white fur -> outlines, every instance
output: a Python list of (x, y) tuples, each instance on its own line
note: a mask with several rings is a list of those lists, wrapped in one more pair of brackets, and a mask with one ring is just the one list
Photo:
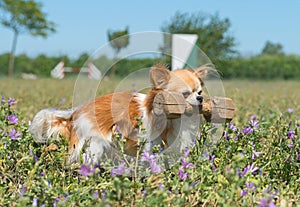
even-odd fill
[[(107, 135), (109, 136), (105, 136), (99, 131), (101, 130), (95, 130), (95, 123), (88, 119), (86, 114), (81, 114), (78, 119), (77, 119), (72, 123), (78, 137), (79, 137), (79, 141), (77, 145), (70, 155), (69, 160), (70, 163), (79, 161), (81, 150), (86, 151), (83, 153), (83, 157), (84, 163), (91, 163), (95, 164), (95, 163), (99, 162), (105, 148), (109, 147), (111, 140), (111, 134)], [(86, 144), (86, 148), (82, 148), (85, 146)]]
[(36, 142), (43, 143), (49, 142), (48, 141), (51, 136), (58, 137), (58, 133), (60, 130), (62, 126), (52, 127), (52, 123), (57, 117), (62, 118), (69, 119), (73, 111), (64, 111), (49, 109), (44, 109), (37, 113), (32, 122), (29, 129), (30, 132), (33, 136)]
[(200, 105), (200, 103), (197, 99), (198, 95), (199, 97), (199, 92), (203, 90), (202, 89), (201, 85), (199, 85), (198, 90), (195, 92), (191, 93), (191, 94), (186, 100), (188, 103), (194, 106), (196, 106)]

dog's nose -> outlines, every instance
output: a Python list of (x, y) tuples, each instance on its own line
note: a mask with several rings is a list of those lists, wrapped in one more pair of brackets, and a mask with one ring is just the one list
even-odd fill
[(196, 98), (201, 104), (203, 101), (203, 97), (201, 96), (197, 96)]

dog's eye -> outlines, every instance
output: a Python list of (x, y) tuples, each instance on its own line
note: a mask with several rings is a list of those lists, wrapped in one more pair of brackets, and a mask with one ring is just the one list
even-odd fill
[(198, 93), (198, 95), (201, 95), (202, 94), (202, 90), (201, 89)]
[(186, 92), (181, 93), (183, 94), (184, 98), (186, 98), (192, 93), (188, 91)]

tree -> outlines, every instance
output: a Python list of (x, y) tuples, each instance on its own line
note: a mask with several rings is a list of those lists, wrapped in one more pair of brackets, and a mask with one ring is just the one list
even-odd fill
[(8, 76), (12, 76), (14, 72), (14, 57), (16, 49), (17, 41), (19, 35), (21, 34), (28, 33), (33, 36), (38, 36), (47, 37), (49, 32), (55, 32), (55, 25), (53, 22), (46, 20), (46, 14), (41, 11), (42, 4), (38, 3), (33, 0), (0, 0), (0, 10), (4, 11), (0, 17), (0, 22), (3, 26), (8, 28), (13, 31), (13, 39), (11, 51), (10, 56)]
[[(234, 46), (236, 45), (234, 37), (230, 36), (229, 29), (231, 24), (228, 18), (221, 19), (218, 14), (212, 15), (208, 15), (200, 12), (192, 13), (191, 14), (187, 13), (176, 12), (169, 22), (165, 22), (161, 29), (164, 32), (174, 34), (174, 33), (191, 34), (198, 34), (197, 46), (206, 53), (206, 54), (213, 62), (217, 61), (217, 62), (225, 59), (236, 53)], [(171, 44), (171, 40), (169, 35), (164, 36), (164, 46), (160, 49), (164, 52), (170, 50)]]
[[(108, 30), (107, 35), (108, 35), (108, 39), (110, 42), (110, 44), (115, 51), (114, 60), (115, 58), (116, 60), (117, 56), (122, 48), (126, 48), (128, 46), (129, 42), (129, 30), (127, 26), (126, 29), (122, 31), (114, 31)], [(114, 77), (115, 73), (115, 69), (116, 68), (112, 67), (111, 73)]]
[(78, 58), (76, 59), (72, 65), (74, 67), (82, 67), (85, 63), (88, 59), (89, 61), (89, 54), (84, 52), (85, 53), (80, 54)]
[(279, 55), (284, 54), (283, 50), (283, 46), (279, 43), (273, 43), (269, 41), (268, 40), (265, 44), (264, 48), (262, 50), (261, 54), (264, 55)]

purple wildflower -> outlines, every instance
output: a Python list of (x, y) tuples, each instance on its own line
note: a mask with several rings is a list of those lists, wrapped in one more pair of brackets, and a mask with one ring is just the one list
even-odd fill
[(250, 119), (251, 120), (256, 120), (257, 119), (257, 115), (255, 114), (251, 116)]
[(229, 129), (231, 129), (233, 131), (237, 131), (237, 127), (231, 123), (229, 125)]
[(116, 176), (116, 175), (120, 176), (124, 175), (124, 174), (129, 172), (129, 169), (125, 168), (125, 162), (122, 162), (118, 167), (111, 170), (111, 172), (112, 176)]
[(13, 127), (10, 131), (9, 135), (12, 140), (21, 140), (21, 138), (19, 136), (22, 134), (20, 132), (16, 132), (16, 131)]
[(146, 196), (147, 191), (146, 190), (142, 190), (141, 192), (144, 198), (145, 196), (146, 198)]
[(188, 156), (190, 153), (190, 151), (188, 147), (186, 147), (184, 151), (184, 157), (188, 157)]
[(186, 173), (181, 169), (178, 171), (178, 174), (180, 178), (180, 179), (185, 180), (187, 178), (188, 174)]
[(267, 207), (267, 201), (268, 203), (267, 199), (261, 199), (260, 202), (260, 206), (263, 207)]
[(5, 102), (5, 97), (3, 93), (1, 99), (1, 104)]
[(60, 101), (62, 103), (64, 103), (66, 100), (65, 96), (64, 98), (63, 96)]
[(197, 139), (194, 139), (192, 145), (192, 149), (194, 149), (195, 148), (197, 143)]
[(203, 154), (204, 159), (210, 160), (210, 157), (209, 152), (205, 152), (204, 156)]
[(267, 194), (271, 189), (271, 186), (269, 184), (268, 186), (263, 192), (263, 194)]
[(93, 198), (95, 199), (99, 198), (99, 194), (98, 191), (94, 191), (92, 195)]
[(269, 197), (268, 199), (261, 199), (260, 202), (260, 207), (275, 207), (277, 206), (273, 203), (272, 199), (271, 201)]
[(240, 197), (242, 197), (248, 194), (249, 193), (245, 190), (241, 190), (240, 193)]
[(159, 165), (154, 162), (150, 165), (151, 169), (151, 172), (154, 173), (160, 173), (161, 171), (161, 169)]
[(288, 108), (287, 111), (289, 113), (293, 113), (294, 111), (294, 109), (292, 108)]
[(10, 124), (18, 124), (18, 117), (14, 114), (11, 115), (6, 118), (9, 120)]
[(237, 132), (233, 139), (235, 141), (237, 141), (238, 140), (239, 132)]
[(145, 160), (149, 161), (147, 160), (150, 160), (154, 158), (154, 155), (150, 155), (149, 152), (144, 152), (143, 154), (143, 158), (144, 156)]
[(33, 198), (32, 206), (38, 206), (38, 198)]
[(192, 183), (192, 187), (196, 187), (194, 186), (198, 185), (199, 181), (194, 181), (196, 182)]
[(288, 131), (288, 136), (290, 139), (294, 139), (295, 137), (295, 135), (293, 131), (291, 130)]
[(259, 156), (262, 152), (253, 152), (251, 159), (252, 157), (252, 160)]
[(51, 188), (51, 182), (52, 181), (48, 180), (47, 179), (48, 187)]
[(214, 165), (213, 163), (212, 169), (214, 172), (217, 168), (215, 164)]
[(213, 154), (210, 159), (211, 163), (212, 161), (213, 163), (216, 156)]
[(238, 167), (235, 173), (235, 175), (240, 175), (241, 173), (241, 169)]
[(14, 98), (8, 98), (8, 105), (11, 106), (16, 104), (16, 102)]
[(252, 128), (248, 126), (249, 127), (245, 127), (242, 131), (242, 133), (243, 133), (247, 135), (253, 132), (253, 129)]
[(230, 138), (228, 135), (228, 131), (224, 131), (223, 137), (227, 140), (231, 139)]
[(259, 126), (259, 122), (257, 120), (251, 119), (250, 122), (249, 121), (251, 127), (255, 130), (257, 130)]
[(244, 177), (248, 172), (255, 173), (259, 168), (256, 166), (255, 165), (253, 162), (251, 165), (246, 166), (241, 174), (242, 177)]
[(55, 199), (54, 197), (53, 207), (57, 207), (57, 203), (59, 203), (60, 199), (61, 198), (56, 197)]
[(20, 190), (20, 197), (23, 197), (26, 191), (27, 187), (22, 185), (22, 186)]
[(253, 182), (248, 183), (250, 182), (246, 182), (245, 184), (247, 189), (252, 191), (256, 189), (256, 188)]
[(144, 159), (149, 163), (151, 170), (152, 173), (160, 173), (161, 171), (161, 169), (159, 165), (155, 162), (155, 157), (157, 156), (153, 155), (149, 155), (149, 153), (148, 152), (144, 152), (143, 155)]
[(86, 177), (90, 176), (91, 175), (95, 172), (95, 168), (91, 168), (91, 166), (89, 165), (82, 164), (81, 167), (80, 171), (78, 173)]
[(297, 154), (296, 157), (296, 159), (300, 159), (300, 154)]
[(287, 145), (291, 148), (292, 148), (294, 144), (292, 141)]
[(182, 163), (181, 167), (183, 168), (187, 168), (195, 166), (192, 164), (194, 163), (187, 163), (185, 159), (183, 157), (182, 159)]

